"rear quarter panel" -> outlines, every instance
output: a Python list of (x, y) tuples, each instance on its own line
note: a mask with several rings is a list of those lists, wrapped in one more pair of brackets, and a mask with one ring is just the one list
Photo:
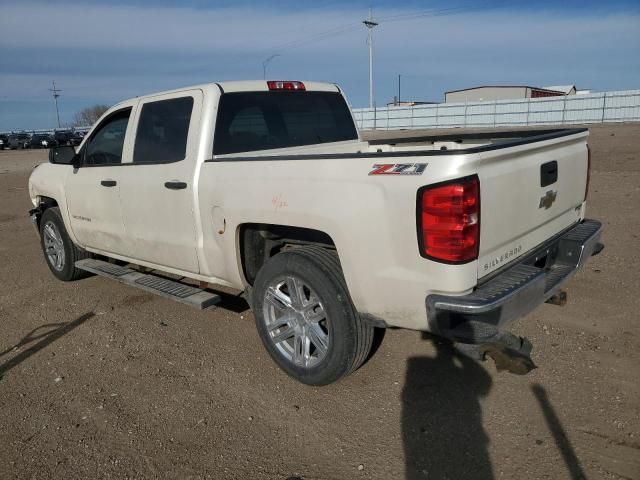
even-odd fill
[[(517, 257), (579, 220), (585, 212), (582, 202), (586, 177), (586, 132), (573, 135), (471, 153), (453, 151), (407, 157), (381, 153), (364, 156), (284, 160), (263, 158), (247, 160), (229, 158), (202, 164), (199, 191), (204, 239), (213, 238), (212, 242), (204, 241), (204, 258), (215, 258), (216, 251), (225, 263), (221, 266), (209, 261), (212, 274), (240, 288), (246, 286), (238, 251), (238, 229), (244, 223), (260, 223), (303, 227), (323, 231), (331, 237), (335, 243), (352, 299), (358, 311), (386, 321), (388, 325), (421, 330), (428, 329), (425, 307), (425, 297), (433, 292), (459, 296), (469, 293), (477, 284), (482, 270), (479, 260), (458, 266), (440, 263), (421, 257), (418, 249), (416, 215), (417, 190), (423, 186), (475, 174), (480, 178), (481, 202), (481, 226), (480, 261), (492, 257), (515, 237), (522, 245)], [(540, 164), (553, 159), (559, 159), (560, 199), (554, 209), (538, 212), (540, 185)], [(400, 162), (427, 163), (423, 175), (369, 175), (375, 164)], [(223, 235), (213, 226), (226, 222)]]
[[(391, 325), (417, 329), (426, 329), (424, 300), (427, 293), (439, 291), (466, 293), (476, 284), (476, 262), (455, 266), (436, 263), (421, 257), (418, 250), (416, 223), (416, 193), (421, 186), (474, 173), (471, 156), (448, 155), (437, 157), (413, 157), (411, 161), (429, 163), (423, 175), (369, 176), (375, 163), (396, 163), (398, 158), (352, 158), (311, 160), (239, 161), (207, 162), (202, 166), (199, 191), (204, 238), (214, 238), (214, 242), (204, 242), (205, 257), (214, 257), (217, 249), (223, 249), (224, 271), (212, 264), (210, 273), (217, 277), (228, 278), (232, 284), (242, 288), (245, 283), (237, 253), (237, 232), (242, 223), (260, 223), (295, 226), (319, 230), (328, 234), (335, 243), (351, 296), (358, 310), (385, 320)], [(226, 223), (225, 234), (221, 235), (214, 227), (222, 216)]]

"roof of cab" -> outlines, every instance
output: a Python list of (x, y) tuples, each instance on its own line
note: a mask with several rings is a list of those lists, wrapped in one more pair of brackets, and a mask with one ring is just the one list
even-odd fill
[[(236, 81), (218, 82), (217, 84), (221, 87), (224, 92), (258, 91), (268, 91), (267, 80), (246, 80), (244, 81)], [(301, 81), (304, 85), (306, 91), (317, 91), (340, 92), (339, 88), (334, 84), (322, 82), (306, 81)], [(280, 81), (294, 81), (292, 80), (277, 80)]]
[[(223, 93), (250, 91), (269, 91), (267, 84), (267, 80), (241, 80), (237, 81), (214, 82), (183, 87), (175, 89), (150, 93), (136, 97), (138, 99), (146, 99), (157, 96), (179, 93), (185, 91), (197, 89), (206, 90), (213, 88), (217, 89), (221, 89)], [(305, 91), (321, 91), (342, 93), (337, 85), (325, 82), (301, 81), (305, 86)], [(124, 103), (135, 99), (131, 98), (117, 103), (109, 109), (112, 110)]]

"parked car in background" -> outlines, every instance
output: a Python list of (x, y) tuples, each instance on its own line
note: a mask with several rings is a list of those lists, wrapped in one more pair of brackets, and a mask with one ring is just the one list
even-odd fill
[(72, 141), (71, 140), (72, 136), (72, 132), (67, 130), (61, 130), (59, 131), (55, 131), (54, 133), (54, 137), (58, 145), (72, 145)]
[(10, 147), (8, 145), (9, 140), (8, 135), (4, 134), (1, 134), (0, 137), (0, 150), (2, 150)]
[(82, 142), (84, 138), (85, 134), (85, 132), (78, 131), (74, 131), (73, 134), (72, 141), (73, 139), (73, 145), (75, 146), (79, 146)]
[(49, 148), (57, 145), (57, 141), (55, 139), (53, 135), (47, 134), (33, 134), (28, 141), (25, 141), (24, 148)]
[(27, 133), (12, 133), (8, 138), (8, 147), (13, 150), (17, 149), (21, 149), (25, 148), (25, 143), (30, 140), (30, 135)]
[(54, 137), (58, 145), (77, 146), (81, 143), (84, 137), (84, 133), (79, 132), (71, 130), (59, 130), (54, 133)]

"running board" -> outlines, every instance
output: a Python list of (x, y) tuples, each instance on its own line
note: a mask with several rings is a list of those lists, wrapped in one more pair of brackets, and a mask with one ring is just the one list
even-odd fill
[(221, 297), (214, 293), (177, 281), (166, 279), (156, 275), (143, 273), (128, 267), (123, 267), (104, 261), (93, 259), (84, 259), (76, 262), (75, 266), (80, 269), (147, 291), (200, 309), (206, 309), (220, 302)]

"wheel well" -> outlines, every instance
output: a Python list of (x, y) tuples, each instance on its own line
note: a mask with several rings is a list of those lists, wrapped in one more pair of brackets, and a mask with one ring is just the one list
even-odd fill
[(336, 249), (335, 244), (329, 235), (317, 230), (300, 227), (266, 224), (245, 224), (240, 226), (240, 232), (239, 236), (241, 257), (243, 272), (248, 283), (252, 285), (262, 265), (270, 258), (285, 249), (308, 245), (317, 245), (325, 248)]
[(38, 229), (40, 228), (40, 220), (44, 211), (50, 208), (59, 206), (56, 200), (52, 198), (44, 196), (39, 196), (38, 206), (31, 212), (35, 212), (36, 216), (36, 220)]
[(58, 206), (58, 204), (56, 200), (52, 198), (44, 196), (40, 196), (39, 199), (39, 204), (41, 207), (42, 211), (47, 210), (45, 209), (57, 206)]

